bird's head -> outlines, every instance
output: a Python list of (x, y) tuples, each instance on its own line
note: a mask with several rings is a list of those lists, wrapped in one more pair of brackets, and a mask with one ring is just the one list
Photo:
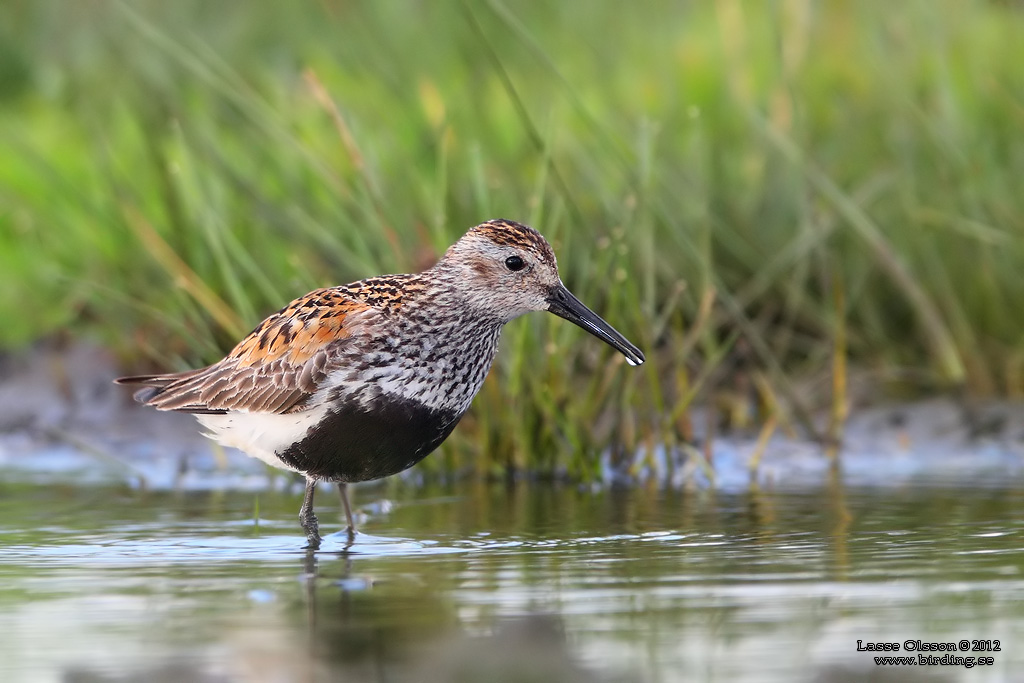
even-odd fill
[(561, 282), (554, 253), (546, 239), (534, 229), (512, 221), (499, 219), (483, 223), (472, 228), (449, 249), (434, 269), (457, 289), (459, 294), (478, 314), (490, 317), (504, 323), (531, 311), (549, 311), (576, 324), (620, 351), (632, 365), (644, 363), (644, 354), (610, 325), (579, 301)]

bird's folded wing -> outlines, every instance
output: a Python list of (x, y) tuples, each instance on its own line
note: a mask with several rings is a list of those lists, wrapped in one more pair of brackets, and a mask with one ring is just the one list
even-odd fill
[(159, 409), (193, 413), (220, 414), (232, 410), (251, 412), (286, 413), (301, 410), (327, 375), (332, 360), (336, 358), (342, 346), (353, 342), (353, 334), (372, 322), (378, 312), (366, 303), (352, 299), (336, 289), (320, 289), (303, 296), (263, 321), (222, 360), (210, 366), (181, 373), (127, 377), (116, 380), (120, 384), (137, 384), (145, 386), (135, 394), (136, 400)]

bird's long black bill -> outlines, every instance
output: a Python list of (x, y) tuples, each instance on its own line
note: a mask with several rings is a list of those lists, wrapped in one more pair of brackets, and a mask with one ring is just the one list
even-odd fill
[(580, 301), (561, 284), (553, 288), (548, 299), (550, 312), (574, 323), (604, 341), (624, 355), (629, 363), (634, 366), (642, 364), (645, 360), (644, 354), (609, 324)]

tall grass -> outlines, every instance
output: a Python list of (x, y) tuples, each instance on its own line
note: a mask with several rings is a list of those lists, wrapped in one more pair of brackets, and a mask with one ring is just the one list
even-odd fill
[(61, 329), (99, 337), (122, 353), (126, 363), (180, 368), (214, 360), (268, 312), (313, 287), (428, 266), (468, 226), (496, 216), (528, 221), (552, 239), (569, 287), (648, 352), (649, 365), (632, 371), (599, 343), (561, 321), (539, 317), (509, 325), (496, 371), (435, 467), (599, 474), (599, 453), (609, 448), (620, 467), (641, 468), (664, 445), (674, 450), (688, 435), (687, 408), (695, 396), (743, 385), (784, 422), (822, 429), (811, 416), (825, 405), (841, 415), (827, 389), (847, 386), (845, 356), (876, 379), (1019, 397), (1024, 389), (1024, 195), (1017, 186), (1024, 175), (1024, 72), (1023, 15), (1014, 4), (992, 2), (814, 3), (809, 0), (620, 3), (350, 3), (59, 2), (15, 0), (0, 5), (0, 342), (15, 346)]

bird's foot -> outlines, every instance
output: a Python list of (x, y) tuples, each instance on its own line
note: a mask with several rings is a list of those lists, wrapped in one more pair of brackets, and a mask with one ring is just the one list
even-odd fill
[(318, 528), (318, 521), (316, 516), (311, 511), (308, 515), (304, 513), (300, 514), (300, 522), (306, 534), (308, 542), (307, 549), (314, 550), (320, 548), (321, 539)]

